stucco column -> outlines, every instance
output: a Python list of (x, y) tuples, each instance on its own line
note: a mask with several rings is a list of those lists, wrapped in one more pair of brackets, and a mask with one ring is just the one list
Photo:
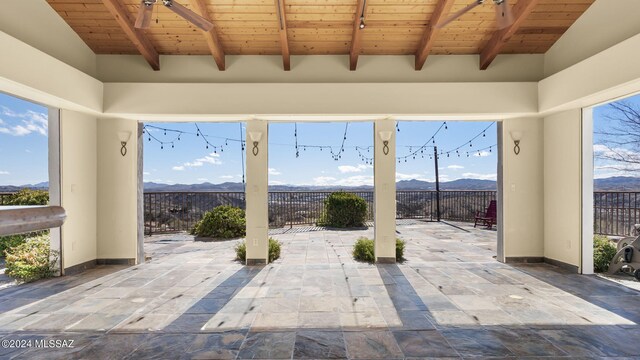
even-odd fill
[(260, 120), (248, 120), (246, 127), (246, 200), (246, 265), (266, 264), (268, 260), (268, 146), (268, 122)]
[(374, 217), (375, 223), (375, 254), (377, 262), (395, 262), (396, 216), (396, 186), (395, 181), (396, 163), (396, 141), (395, 122), (391, 119), (385, 119), (383, 120), (376, 120), (374, 124), (374, 199), (375, 213)]

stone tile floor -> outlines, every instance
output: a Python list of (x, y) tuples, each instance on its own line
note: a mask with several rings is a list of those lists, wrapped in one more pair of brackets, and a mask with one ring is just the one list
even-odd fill
[[(246, 267), (233, 261), (235, 240), (223, 242), (195, 242), (187, 235), (156, 236), (148, 239), (144, 246), (153, 259), (144, 265), (129, 267), (98, 267), (81, 275), (58, 278), (0, 291), (0, 358), (47, 359), (234, 359), (313, 359), (492, 358), (640, 358), (640, 292), (597, 277), (571, 274), (550, 265), (506, 265), (494, 261), (496, 233), (462, 224), (410, 223), (398, 226), (399, 236), (407, 241), (407, 262), (395, 265), (370, 265), (353, 262), (349, 252), (358, 236), (372, 236), (373, 230), (341, 231), (285, 232), (274, 236), (283, 242), (281, 259), (264, 267)], [(35, 348), (44, 340), (73, 341), (73, 348)]]

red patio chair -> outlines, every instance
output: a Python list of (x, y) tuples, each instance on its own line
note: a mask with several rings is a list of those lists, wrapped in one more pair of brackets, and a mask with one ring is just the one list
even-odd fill
[(481, 211), (476, 212), (474, 228), (479, 224), (484, 224), (489, 229), (491, 229), (493, 225), (497, 224), (497, 205), (496, 200), (491, 200), (489, 205), (486, 210), (484, 215), (481, 215)]

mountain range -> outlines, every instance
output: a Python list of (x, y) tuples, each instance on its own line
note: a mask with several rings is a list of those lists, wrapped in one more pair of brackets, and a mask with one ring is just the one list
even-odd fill
[[(144, 182), (144, 191), (153, 192), (190, 191), (194, 192), (211, 191), (245, 191), (242, 183), (229, 182), (214, 184), (206, 182), (199, 184), (166, 184), (150, 182)], [(596, 191), (640, 191), (640, 177), (625, 177), (620, 176), (594, 180), (594, 187)], [(475, 179), (459, 179), (440, 183), (440, 190), (496, 190), (497, 186), (496, 181)], [(321, 191), (341, 189), (343, 190), (362, 191), (370, 190), (374, 187), (366, 185), (353, 187), (335, 186), (284, 185), (283, 185), (271, 185), (268, 190), (275, 191), (307, 191), (312, 190)], [(431, 182), (411, 179), (396, 182), (397, 190), (435, 190), (435, 183)], [(14, 192), (23, 188), (40, 189), (48, 189), (48, 182), (18, 186), (0, 186), (0, 192)]]

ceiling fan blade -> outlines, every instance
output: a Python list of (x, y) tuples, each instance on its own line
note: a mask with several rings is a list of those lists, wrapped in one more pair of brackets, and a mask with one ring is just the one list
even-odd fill
[(506, 28), (512, 24), (514, 20), (511, 8), (508, 4), (507, 0), (503, 0), (502, 2), (496, 4), (495, 8), (496, 12), (496, 16), (497, 26), (500, 29)]
[(139, 9), (135, 24), (134, 23), (135, 28), (142, 29), (146, 29), (150, 27), (151, 22), (152, 18), (153, 4), (149, 5), (142, 0)]
[(210, 31), (214, 25), (208, 20), (178, 3), (173, 1), (167, 1), (165, 0), (164, 3), (168, 8), (194, 25), (199, 28), (205, 31)]
[(468, 12), (472, 10), (483, 3), (483, 1), (478, 0), (473, 3), (458, 11), (443, 21), (435, 25), (435, 29), (440, 29), (444, 27), (461, 16)]

